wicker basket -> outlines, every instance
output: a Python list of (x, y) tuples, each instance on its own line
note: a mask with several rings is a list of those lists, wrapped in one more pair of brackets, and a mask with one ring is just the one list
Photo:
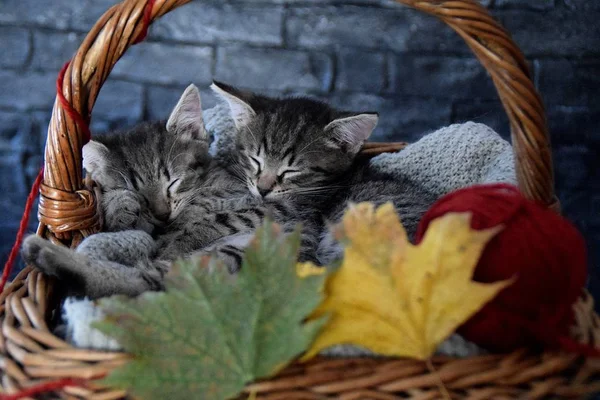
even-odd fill
[[(499, 399), (559, 397), (579, 398), (600, 390), (600, 361), (559, 353), (533, 354), (523, 350), (506, 355), (488, 355), (468, 359), (434, 358), (433, 363), (437, 373), (431, 373), (422, 362), (404, 359), (318, 359), (306, 364), (294, 364), (275, 378), (254, 384), (246, 389), (265, 399), (399, 399), (404, 398), (433, 399), (442, 397), (437, 385), (441, 379), (453, 399)], [(99, 230), (94, 192), (88, 182), (82, 181), (81, 148), (87, 134), (75, 115), (89, 116), (101, 87), (116, 62), (144, 31), (144, 10), (152, 21), (191, 0), (155, 0), (148, 9), (146, 0), (126, 0), (107, 11), (90, 31), (66, 70), (65, 78), (59, 88), (67, 102), (62, 103), (57, 96), (49, 126), (45, 157), (45, 171), (41, 191), (38, 234), (56, 243), (76, 247), (84, 237)], [(558, 209), (553, 190), (553, 175), (548, 134), (542, 102), (533, 85), (523, 56), (506, 31), (475, 0), (398, 0), (441, 19), (462, 36), (492, 77), (510, 121), (519, 187), (528, 197)], [(0, 295), (0, 315), (2, 326), (0, 345), (1, 390), (6, 394), (59, 378), (95, 379), (127, 361), (127, 355), (76, 349), (54, 336), (48, 328), (47, 322), (56, 304), (52, 282), (45, 276), (27, 266)], [(572, 335), (582, 342), (600, 346), (600, 320), (594, 312), (592, 299), (584, 293), (576, 306), (576, 323)], [(68, 386), (54, 392), (60, 399), (118, 399), (127, 396), (124, 391), (89, 384), (84, 387)], [(363, 152), (371, 154), (396, 148), (395, 146), (371, 144)]]

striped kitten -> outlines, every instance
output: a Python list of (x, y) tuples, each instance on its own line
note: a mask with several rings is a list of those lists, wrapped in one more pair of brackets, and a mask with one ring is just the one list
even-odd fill
[(23, 242), (22, 253), (26, 262), (64, 281), (68, 294), (96, 298), (115, 294), (136, 295), (147, 290), (159, 290), (162, 286), (162, 279), (168, 268), (168, 264), (156, 261), (160, 249), (151, 234), (155, 233), (156, 227), (167, 224), (169, 220), (177, 219), (188, 202), (197, 195), (197, 188), (204, 180), (211, 161), (208, 151), (209, 140), (202, 119), (199, 92), (193, 85), (186, 89), (166, 124), (162, 122), (139, 124), (128, 131), (100, 136), (83, 147), (83, 165), (87, 172), (100, 186), (102, 192), (99, 201), (102, 211), (105, 232), (87, 237), (75, 251), (57, 246), (36, 236), (30, 236)]
[[(234, 151), (226, 157), (216, 160), (206, 182), (207, 190), (212, 190), (232, 181), (239, 183), (252, 198), (250, 207), (244, 207), (233, 212), (210, 213), (207, 206), (205, 212), (195, 212), (196, 204), (189, 205), (187, 210), (197, 226), (209, 227), (223, 237), (240, 233), (252, 233), (267, 212), (288, 231), (300, 223), (304, 226), (300, 258), (316, 261), (315, 254), (322, 223), (321, 210), (338, 188), (337, 183), (351, 168), (358, 152), (375, 127), (378, 117), (376, 113), (356, 113), (340, 112), (319, 101), (303, 98), (274, 99), (239, 90), (215, 81), (211, 88), (228, 103), (236, 131)], [(176, 240), (167, 235), (169, 243), (177, 243), (169, 257), (174, 256), (176, 251), (197, 249), (197, 242), (207, 242), (205, 238), (197, 239), (199, 235), (210, 233), (205, 228), (190, 230), (191, 226), (181, 219), (173, 231)], [(240, 265), (243, 240), (237, 235), (234, 245), (221, 242), (217, 247), (223, 258), (232, 256), (229, 265)], [(196, 198), (201, 204), (206, 202), (206, 196)], [(203, 215), (202, 219), (196, 219), (193, 215)], [(253, 236), (249, 234), (244, 236), (248, 240)]]
[(303, 98), (276, 100), (241, 91), (222, 83), (214, 82), (212, 89), (229, 103), (232, 115), (238, 129), (235, 150), (230, 161), (224, 164), (230, 173), (243, 181), (254, 196), (290, 206), (294, 215), (288, 217), (305, 226), (305, 240), (311, 260), (320, 265), (327, 265), (342, 257), (342, 248), (323, 221), (339, 223), (348, 204), (368, 201), (380, 205), (386, 202), (393, 203), (410, 238), (414, 236), (420, 218), (435, 201), (437, 197), (408, 178), (392, 177), (372, 170), (366, 160), (359, 161), (355, 157), (377, 123), (377, 113), (342, 113), (334, 110), (324, 104)]
[(83, 295), (94, 298), (117, 294), (136, 295), (144, 291), (161, 289), (163, 276), (173, 259), (199, 252), (216, 252), (233, 271), (239, 268), (242, 251), (266, 215), (270, 215), (288, 231), (301, 221), (305, 227), (300, 259), (314, 259), (320, 226), (319, 208), (335, 188), (335, 184), (350, 168), (357, 153), (376, 125), (378, 115), (370, 113), (341, 113), (320, 102), (307, 99), (273, 99), (240, 91), (216, 82), (212, 89), (228, 103), (237, 130), (235, 151), (228, 158), (210, 161), (208, 154), (208, 136), (204, 128), (198, 90), (192, 85), (185, 91), (165, 125), (160, 123), (141, 125), (120, 136), (111, 135), (86, 145), (84, 149), (84, 167), (103, 188), (101, 204), (106, 217), (105, 226), (110, 232), (90, 236), (75, 251), (57, 247), (37, 237), (29, 237), (22, 247), (27, 262), (66, 281), (72, 295)]
[(357, 113), (339, 112), (322, 102), (305, 98), (274, 99), (239, 90), (222, 83), (214, 82), (211, 88), (229, 104), (232, 118), (237, 128), (236, 149), (232, 157), (232, 162), (225, 163), (225, 168), (244, 182), (252, 194), (258, 198), (297, 202), (315, 202), (311, 195), (330, 189), (329, 185), (349, 171), (358, 152), (377, 124), (378, 118), (377, 113)]
[(176, 218), (188, 202), (197, 195), (197, 189), (204, 181), (212, 159), (208, 153), (209, 139), (203, 123), (198, 89), (191, 84), (184, 92), (166, 124), (162, 122), (142, 123), (127, 131), (98, 136), (83, 147), (83, 165), (86, 171), (102, 190), (101, 203), (105, 231), (119, 231), (129, 229), (138, 229), (151, 233), (160, 226)]

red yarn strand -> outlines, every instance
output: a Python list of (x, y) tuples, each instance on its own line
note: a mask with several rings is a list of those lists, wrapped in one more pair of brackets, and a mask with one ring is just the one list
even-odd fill
[(34, 181), (26, 202), (24, 213), (21, 219), (15, 242), (12, 248), (8, 258), (4, 266), (2, 277), (0, 283), (0, 293), (2, 293), (10, 275), (11, 270), (19, 252), (24, 235), (28, 226), (31, 210), (40, 188), (43, 177), (43, 167)]
[(18, 400), (26, 397), (58, 390), (68, 386), (78, 386), (85, 383), (85, 381), (77, 380), (71, 378), (59, 379), (61, 380), (53, 381), (49, 382), (24, 389), (14, 394), (4, 394), (0, 393), (0, 400)]
[(144, 11), (143, 20), (143, 27), (140, 33), (133, 43), (134, 45), (140, 43), (146, 38), (151, 21), (153, 7), (156, 0), (148, 0), (145, 7)]
[(84, 135), (84, 144), (88, 142), (91, 138), (91, 133), (88, 125), (89, 121), (89, 117), (85, 119), (75, 110), (71, 104), (66, 98), (63, 93), (63, 84), (65, 75), (69, 65), (71, 61), (67, 61), (62, 68), (59, 73), (56, 83), (57, 96), (60, 104), (63, 110), (74, 120), (77, 125), (82, 131)]

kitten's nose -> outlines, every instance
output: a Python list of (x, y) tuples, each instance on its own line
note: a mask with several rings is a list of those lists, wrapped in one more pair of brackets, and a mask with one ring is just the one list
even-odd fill
[(261, 188), (259, 187), (257, 188), (259, 193), (262, 197), (266, 197), (272, 190), (272, 188)]
[(152, 214), (156, 219), (162, 222), (168, 221), (171, 211), (169, 204), (165, 201), (161, 200), (159, 197), (150, 202), (149, 207)]
[(256, 184), (259, 194), (264, 197), (270, 193), (273, 189), (276, 183), (276, 175), (269, 173), (266, 170), (259, 178)]
[(156, 218), (162, 222), (167, 222), (170, 216), (170, 212), (168, 211), (164, 211), (166, 212), (159, 212), (154, 214)]

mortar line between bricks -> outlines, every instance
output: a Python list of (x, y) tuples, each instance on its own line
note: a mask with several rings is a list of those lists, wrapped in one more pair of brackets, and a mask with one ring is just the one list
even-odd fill
[(32, 61), (34, 57), (35, 47), (34, 34), (32, 30), (31, 29), (27, 29), (27, 38), (29, 47), (28, 52), (28, 53), (22, 66), (23, 69), (29, 69), (31, 66)]
[(329, 94), (333, 94), (336, 90), (339, 73), (339, 53), (336, 51), (332, 51), (329, 55), (331, 62), (331, 80), (327, 92)]
[[(345, 44), (341, 45), (315, 46), (290, 45), (288, 42), (283, 45), (267, 42), (252, 42), (241, 40), (222, 40), (208, 41), (177, 39), (173, 39), (165, 37), (157, 37), (151, 35), (144, 43), (163, 44), (172, 44), (197, 47), (210, 47), (216, 45), (226, 47), (230, 47), (287, 51), (311, 51), (324, 52), (334, 50), (336, 46), (350, 50), (369, 52), (388, 52), (392, 55), (425, 56), (468, 58), (475, 59), (475, 56), (469, 51), (464, 52), (452, 50), (446, 50), (442, 51), (409, 49), (400, 51), (388, 48), (359, 46)], [(588, 53), (582, 56), (570, 54), (555, 54), (551, 55), (534, 53), (530, 54), (526, 54), (526, 60), (532, 60), (533, 58), (544, 59), (564, 59), (573, 61), (577, 61), (591, 59), (600, 59), (600, 50), (596, 53)], [(76, 34), (87, 33), (87, 32), (76, 30), (57, 30), (48, 28), (41, 31), (49, 33)], [(40, 31), (39, 27), (32, 26), (29, 29)], [(12, 27), (20, 27), (16, 25)]]
[(457, 101), (452, 101), (450, 107), (450, 115), (449, 113), (450, 124), (455, 123), (455, 120), (457, 112)]
[(289, 15), (289, 4), (285, 3), (283, 8), (282, 17), (282, 24), (280, 32), (281, 38), (281, 47), (284, 48), (288, 48), (288, 41), (287, 22)]
[(532, 67), (532, 71), (531, 71), (533, 83), (536, 89), (539, 91), (540, 85), (540, 60), (538, 59), (533, 59), (532, 61), (531, 59)]
[[(154, 36), (150, 31), (150, 35), (144, 43), (165, 44), (174, 44), (187, 46), (204, 47), (210, 47), (216, 45), (242, 47), (257, 49), (289, 50), (294, 51), (330, 51), (336, 45), (324, 46), (312, 46), (292, 45), (286, 44), (284, 46), (270, 42), (254, 42), (242, 40), (221, 40), (207, 41), (197, 40), (175, 39), (163, 36)], [(394, 54), (440, 55), (465, 57), (473, 55), (469, 52), (443, 51), (445, 52), (413, 50), (395, 51), (392, 49), (378, 47), (356, 46), (344, 44), (339, 46), (343, 48), (365, 51), (368, 52), (379, 52), (388, 51)], [(38, 31), (42, 33), (81, 34), (86, 34), (86, 31), (75, 29), (68, 30), (45, 27), (33, 26), (27, 27), (33, 31)], [(12, 27), (20, 27), (22, 26), (16, 25)]]
[(185, 83), (166, 83), (147, 81), (141, 82), (137, 81), (133, 81), (119, 78), (120, 79), (114, 78), (113, 80), (120, 82), (135, 83), (142, 84), (143, 87), (150, 88), (173, 89), (181, 90), (183, 92), (186, 86)]
[[(440, 100), (444, 102), (467, 101), (471, 101), (494, 104), (499, 102), (497, 95), (493, 92), (487, 97), (479, 97), (475, 98), (469, 97), (433, 96), (396, 92), (379, 92), (377, 91), (369, 92), (357, 90), (345, 90), (325, 91), (314, 89), (299, 88), (285, 89), (285, 90), (274, 88), (269, 89), (240, 85), (240, 88), (254, 90), (264, 90), (278, 92), (300, 92), (308, 94), (324, 95), (358, 96), (362, 95), (379, 97), (384, 100), (395, 100), (399, 99), (408, 100)], [(136, 83), (148, 88), (157, 88), (183, 90), (186, 85), (185, 83), (166, 84), (147, 81), (137, 81), (123, 78), (119, 78), (118, 81), (132, 83)], [(201, 89), (205, 89), (204, 85), (210, 85), (210, 83), (197, 83)]]
[(148, 100), (149, 95), (148, 84), (143, 84), (141, 90), (142, 90), (141, 101), (141, 108), (142, 110), (141, 117), (143, 121), (148, 121), (150, 120), (149, 115), (150, 114), (148, 105), (149, 103), (149, 98)]
[(383, 73), (383, 78), (382, 93), (387, 93), (392, 91), (391, 84), (392, 81), (390, 64), (391, 62), (391, 58), (389, 52), (385, 52), (383, 53), (384, 61), (382, 67), (383, 68), (382, 75)]
[(211, 76), (213, 80), (215, 79), (217, 66), (218, 54), (220, 50), (219, 46), (216, 44), (212, 46), (212, 54), (210, 70)]
[(19, 113), (40, 112), (47, 112), (48, 114), (48, 119), (50, 116), (52, 104), (52, 101), (49, 101), (49, 105), (47, 106), (21, 108), (5, 106), (6, 105), (0, 105), (0, 111), (14, 113)]
[[(197, 47), (210, 47), (216, 45), (255, 49), (262, 49), (286, 51), (330, 51), (337, 45), (321, 46), (313, 46), (291, 45), (287, 42), (287, 22), (282, 25), (282, 31), (285, 26), (285, 33), (286, 37), (282, 38), (283, 44), (275, 44), (271, 42), (253, 42), (241, 40), (221, 40), (209, 41), (195, 40), (175, 39), (159, 36), (152, 36), (152, 32), (146, 43), (163, 44), (173, 44)], [(356, 46), (344, 44), (338, 46), (351, 50), (370, 52), (388, 52), (393, 55), (426, 56), (454, 57), (463, 58), (474, 58), (473, 54), (469, 51), (462, 52), (453, 50), (435, 51), (426, 51), (415, 49), (410, 49), (398, 51), (393, 49), (377, 47)], [(526, 59), (530, 60), (534, 58), (541, 59), (563, 59), (575, 61), (600, 59), (600, 50), (596, 53), (588, 53), (583, 56), (568, 54), (551, 54), (553, 55), (533, 53), (526, 55)], [(88, 32), (82, 30), (74, 29), (67, 30), (48, 27), (42, 27), (29, 24), (17, 25), (8, 25), (0, 24), (0, 27), (6, 26), (11, 27), (21, 27), (30, 29), (33, 34), (36, 31), (44, 33), (79, 34), (85, 34)], [(285, 15), (286, 21), (289, 15)], [(43, 71), (47, 69), (39, 69)]]
[(293, 3), (292, 7), (319, 7), (323, 8), (327, 7), (344, 6), (352, 6), (373, 9), (396, 10), (401, 9), (405, 9), (408, 7), (398, 3), (383, 4), (385, 3), (374, 3), (371, 1), (343, 1), (332, 3), (319, 4), (314, 2), (306, 1), (299, 1)]
[[(8, 27), (30, 29), (34, 29), (44, 31), (54, 32), (59, 33), (68, 33), (72, 32), (79, 33), (84, 33), (86, 34), (90, 31), (81, 30), (77, 28), (61, 28), (53, 26), (40, 25), (30, 21), (4, 21), (0, 23), (0, 27)], [(90, 30), (92, 27), (90, 25)]]

